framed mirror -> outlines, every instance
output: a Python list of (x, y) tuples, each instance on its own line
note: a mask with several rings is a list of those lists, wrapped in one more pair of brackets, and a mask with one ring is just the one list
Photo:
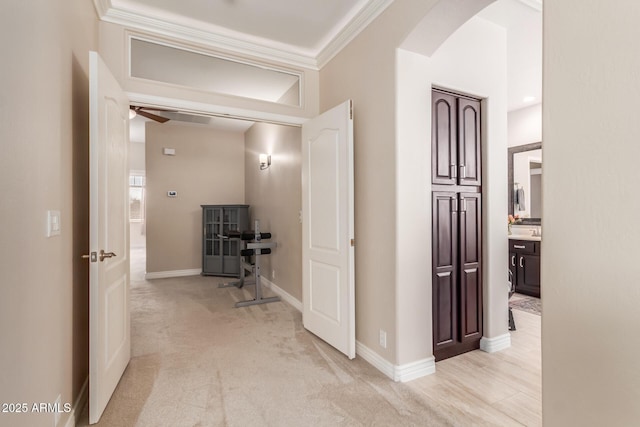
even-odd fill
[(538, 142), (526, 145), (511, 147), (508, 150), (508, 205), (509, 209), (508, 213), (512, 215), (519, 215), (522, 219), (521, 224), (541, 225), (541, 211), (542, 149), (542, 143)]

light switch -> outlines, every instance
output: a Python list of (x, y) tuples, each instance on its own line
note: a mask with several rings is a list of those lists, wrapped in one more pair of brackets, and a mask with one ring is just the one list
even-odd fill
[(47, 211), (47, 218), (48, 216), (47, 225), (47, 237), (57, 236), (61, 234), (61, 224), (60, 211), (55, 211), (49, 210), (51, 211)]
[(170, 197), (174, 198), (177, 197), (177, 191), (173, 190), (171, 190), (167, 192), (167, 196)]
[(176, 154), (176, 150), (173, 148), (163, 148), (163, 154), (166, 155), (174, 156)]

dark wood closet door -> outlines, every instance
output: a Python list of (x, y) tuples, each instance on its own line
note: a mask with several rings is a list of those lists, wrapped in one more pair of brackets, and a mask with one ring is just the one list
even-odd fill
[(433, 309), (433, 336), (434, 354), (438, 354), (458, 343), (459, 339), (458, 310), (458, 281), (457, 277), (458, 271), (458, 202), (456, 193), (450, 192), (434, 192), (432, 197), (433, 267), (432, 287)]
[(460, 193), (459, 209), (460, 225), (460, 254), (459, 258), (460, 270), (460, 341), (464, 343), (476, 341), (478, 345), (482, 334), (482, 296), (481, 223), (481, 193)]
[(457, 153), (458, 149), (457, 144), (457, 101), (455, 95), (434, 91), (432, 93), (432, 184), (456, 185), (457, 181)]
[(479, 100), (475, 100), (464, 98), (458, 98), (458, 167), (459, 185), (466, 185), (481, 186), (481, 126), (481, 104)]

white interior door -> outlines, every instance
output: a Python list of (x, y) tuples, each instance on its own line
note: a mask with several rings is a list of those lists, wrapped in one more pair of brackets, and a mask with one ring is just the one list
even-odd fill
[(303, 326), (345, 354), (352, 360), (355, 356), (355, 282), (354, 259), (354, 220), (353, 135), (352, 102), (348, 101), (303, 124), (302, 129), (303, 267)]
[(91, 425), (98, 422), (130, 359), (129, 273), (128, 173), (128, 146), (129, 142), (128, 117), (128, 99), (102, 60), (96, 52), (90, 52), (90, 278), (90, 345), (89, 416)]

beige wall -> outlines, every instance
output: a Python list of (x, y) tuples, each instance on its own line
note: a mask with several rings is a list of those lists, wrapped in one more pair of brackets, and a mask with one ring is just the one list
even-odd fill
[[(0, 176), (5, 192), (0, 208), (0, 274), (0, 402), (54, 402), (60, 394), (62, 402), (73, 403), (88, 375), (88, 264), (79, 257), (88, 250), (88, 51), (97, 48), (97, 20), (92, 2), (84, 0), (58, 1), (35, 0), (27, 2), (9, 0), (0, 3), (0, 81), (4, 82), (0, 102)], [(54, 414), (23, 414), (11, 415), (2, 413), (0, 424), (15, 426), (52, 426)], [(61, 214), (61, 236), (46, 238), (47, 210), (59, 210)], [(69, 416), (62, 413), (62, 426)]]
[(640, 211), (640, 200), (637, 196), (638, 160), (640, 156), (640, 126), (637, 104), (640, 93), (640, 58), (631, 46), (640, 38), (640, 3), (633, 1), (603, 2), (585, 2), (578, 0), (544, 2), (543, 200), (542, 297), (542, 354), (543, 422), (545, 426), (636, 426), (640, 417), (640, 342), (634, 330), (640, 322), (639, 299), (640, 267), (638, 261), (640, 228), (636, 226), (634, 213)]
[[(320, 113), (351, 98), (354, 103), (355, 234), (356, 296), (356, 339), (392, 363), (396, 363), (396, 307), (395, 254), (396, 249), (395, 174), (395, 49), (406, 35), (426, 13), (436, 0), (395, 2), (320, 71)], [(387, 331), (387, 348), (379, 347), (379, 329)]]
[[(245, 186), (246, 204), (250, 205), (250, 220), (260, 219), (260, 230), (271, 232), (277, 245), (270, 256), (264, 257), (262, 273), (272, 282), (298, 300), (302, 302), (302, 246), (301, 225), (299, 221), (299, 213), (301, 208), (301, 130), (297, 127), (291, 127), (260, 123), (256, 123), (245, 134)], [(272, 154), (272, 167), (261, 171), (258, 166), (258, 157), (260, 153)]]
[[(202, 227), (201, 204), (244, 204), (244, 138), (242, 133), (236, 132), (217, 131), (195, 125), (183, 125), (170, 122), (163, 124), (148, 122), (146, 126), (146, 155), (147, 207), (146, 217), (147, 253), (147, 273), (202, 269)], [(176, 156), (163, 155), (163, 148), (175, 148)], [(177, 198), (168, 198), (167, 193), (170, 189), (178, 192)]]
[[(403, 245), (416, 241), (415, 233), (408, 236), (401, 229), (412, 224), (405, 222), (406, 207), (399, 206), (400, 169), (405, 167), (401, 162), (398, 144), (402, 129), (398, 124), (398, 106), (396, 49), (406, 41), (414, 49), (431, 53), (446, 39), (443, 28), (450, 33), (491, 0), (471, 3), (459, 0), (436, 1), (408, 0), (394, 3), (320, 71), (320, 112), (324, 111), (348, 98), (354, 100), (355, 198), (356, 267), (356, 336), (358, 341), (395, 365), (410, 363), (427, 357), (431, 344), (427, 342), (430, 338), (430, 301), (425, 293), (431, 277), (419, 277), (412, 273), (415, 263), (404, 262), (398, 265)], [(378, 342), (380, 329), (387, 331), (387, 348), (382, 348)], [(418, 328), (426, 331), (420, 342), (411, 341)], [(430, 248), (429, 234), (416, 237)], [(427, 189), (410, 186), (420, 198)], [(438, 31), (422, 33), (424, 29), (436, 27)], [(430, 140), (429, 130), (424, 137), (425, 145)], [(423, 101), (428, 104), (430, 95), (427, 91)], [(506, 162), (502, 179), (506, 182)], [(412, 204), (405, 197), (400, 203)], [(426, 282), (424, 288), (419, 286), (420, 281)], [(428, 205), (423, 203), (421, 209)]]

